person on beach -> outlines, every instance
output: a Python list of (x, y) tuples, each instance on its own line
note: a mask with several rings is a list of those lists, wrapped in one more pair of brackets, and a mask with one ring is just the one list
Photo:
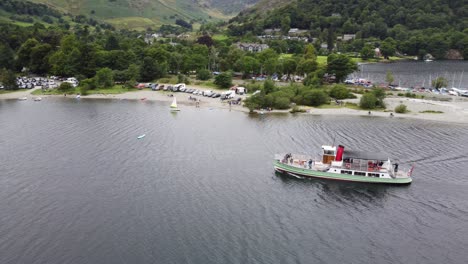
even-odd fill
[(394, 116), (393, 113), (390, 113), (390, 117), (392, 118)]
[(370, 112), (369, 110), (368, 115), (371, 115), (371, 111)]

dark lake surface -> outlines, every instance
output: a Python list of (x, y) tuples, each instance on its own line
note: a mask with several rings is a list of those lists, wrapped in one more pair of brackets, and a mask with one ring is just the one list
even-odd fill
[(392, 63), (375, 63), (359, 65), (359, 71), (350, 76), (351, 77), (368, 79), (376, 83), (385, 83), (387, 70), (393, 73), (394, 79), (394, 84), (403, 87), (431, 87), (431, 81), (439, 77), (444, 77), (448, 82), (448, 88), (454, 87), (464, 89), (468, 89), (468, 61), (448, 61), (434, 61), (430, 62), (418, 61), (400, 61)]
[[(170, 114), (167, 103), (118, 100), (83, 100), (45, 98), (42, 102), (24, 101), (0, 101), (0, 264), (45, 263), (49, 264), (80, 263), (397, 263), (467, 263), (468, 233), (468, 126), (463, 125), (393, 118), (363, 117), (330, 117), (307, 115), (268, 115), (254, 116), (226, 110), (182, 106), (178, 114)], [(332, 144), (334, 140), (350, 149), (384, 151), (398, 158), (403, 167), (415, 163), (413, 184), (408, 186), (367, 185), (294, 178), (274, 174), (272, 156), (277, 152), (319, 154), (321, 144)], [(140, 134), (147, 134), (143, 140), (136, 140)]]

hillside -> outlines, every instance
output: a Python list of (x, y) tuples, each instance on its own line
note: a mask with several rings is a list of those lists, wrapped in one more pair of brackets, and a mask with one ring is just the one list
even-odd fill
[(165, 24), (174, 24), (176, 19), (180, 19), (192, 23), (202, 23), (208, 21), (228, 19), (233, 13), (237, 14), (241, 9), (255, 3), (257, 0), (237, 0), (233, 1), (221, 0), (192, 0), (190, 1), (178, 0), (81, 0), (32, 0), (33, 2), (42, 3), (55, 8), (64, 12), (68, 12), (74, 15), (84, 15), (103, 20), (112, 24), (118, 28), (139, 29), (145, 29), (148, 27), (156, 27)]
[(242, 12), (237, 16), (230, 20), (229, 33), (234, 36), (243, 36), (249, 32), (258, 35), (264, 35), (264, 29), (273, 28), (280, 28), (283, 35), (287, 35), (290, 28), (296, 28), (306, 30), (309, 38), (317, 39), (322, 43), (327, 43), (330, 50), (337, 38), (346, 34), (350, 34), (356, 39), (371, 39), (383, 40), (389, 37), (396, 41), (399, 52), (414, 55), (420, 55), (425, 52), (435, 52), (436, 56), (442, 58), (448, 49), (466, 50), (468, 43), (467, 31), (468, 25), (468, 7), (465, 0), (395, 0), (389, 1), (375, 0), (297, 0), (293, 1), (277, 0), (272, 1), (262, 0), (253, 7)]

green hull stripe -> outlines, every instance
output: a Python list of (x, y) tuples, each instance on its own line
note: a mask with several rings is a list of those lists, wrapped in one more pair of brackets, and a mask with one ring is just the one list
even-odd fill
[(338, 174), (326, 172), (315, 171), (307, 169), (303, 169), (288, 165), (275, 160), (274, 164), (275, 168), (291, 173), (305, 176), (325, 178), (335, 180), (341, 180), (357, 182), (378, 183), (404, 184), (412, 183), (412, 178), (390, 178), (392, 179), (384, 178), (377, 178), (371, 177), (359, 176), (344, 174)]

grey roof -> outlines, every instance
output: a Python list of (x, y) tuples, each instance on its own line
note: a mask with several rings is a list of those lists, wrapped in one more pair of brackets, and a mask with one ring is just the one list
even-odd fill
[(376, 152), (378, 153), (373, 152), (363, 151), (357, 151), (347, 150), (345, 149), (343, 156), (343, 158), (352, 158), (356, 159), (373, 160), (385, 160), (389, 159), (389, 157), (386, 153)]

